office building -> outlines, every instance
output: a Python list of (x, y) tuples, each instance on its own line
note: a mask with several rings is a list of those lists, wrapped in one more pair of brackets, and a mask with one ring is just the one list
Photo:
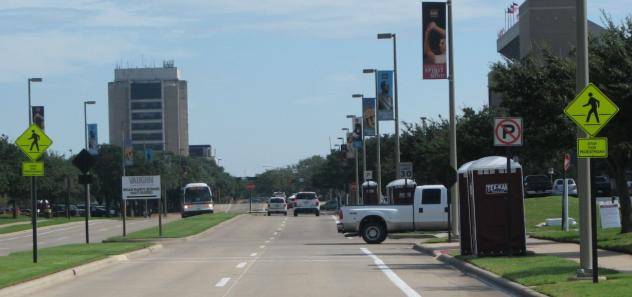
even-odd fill
[(109, 138), (112, 145), (123, 146), (126, 139), (130, 139), (135, 150), (151, 149), (157, 151), (167, 151), (186, 156), (189, 152), (188, 137), (187, 82), (180, 79), (180, 72), (174, 65), (173, 61), (166, 61), (161, 68), (116, 68), (114, 81), (108, 83), (109, 117)]

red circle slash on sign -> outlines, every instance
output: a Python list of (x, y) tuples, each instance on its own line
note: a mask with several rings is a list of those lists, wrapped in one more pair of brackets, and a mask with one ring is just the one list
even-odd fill
[[(507, 145), (517, 145), (521, 144), (522, 140), (522, 126), (518, 122), (513, 119), (503, 119), (496, 124), (495, 131), (495, 136), (498, 141), (502, 144)], [(510, 131), (508, 127), (514, 127)]]

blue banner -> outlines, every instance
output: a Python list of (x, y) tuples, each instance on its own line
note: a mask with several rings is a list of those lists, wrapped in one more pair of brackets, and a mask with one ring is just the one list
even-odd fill
[(363, 98), (363, 137), (370, 136), (375, 136), (376, 134), (375, 127), (376, 129), (376, 113), (375, 106), (376, 102), (375, 98)]
[(98, 135), (97, 124), (88, 124), (88, 152), (93, 155), (97, 155), (98, 153)]
[(358, 149), (362, 149), (363, 147), (362, 126), (362, 118), (358, 117), (354, 117), (352, 123), (353, 130), (352, 137), (352, 142), (353, 148)]
[(387, 70), (389, 71), (377, 71), (376, 79), (377, 109), (377, 118), (381, 121), (394, 120), (393, 105), (393, 71)]
[(127, 166), (133, 166), (134, 155), (133, 154), (133, 146), (132, 141), (128, 136), (125, 140), (124, 147), (124, 165)]

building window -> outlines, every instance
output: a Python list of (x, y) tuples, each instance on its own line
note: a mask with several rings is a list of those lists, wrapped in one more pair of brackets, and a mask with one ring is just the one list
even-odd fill
[(132, 113), (132, 120), (157, 120), (162, 119), (162, 113), (160, 112), (135, 112), (137, 113)]
[(151, 141), (162, 140), (162, 133), (132, 133), (132, 140), (135, 141)]
[(161, 109), (162, 107), (162, 103), (158, 101), (159, 102), (132, 102), (131, 105), (131, 109), (133, 110), (137, 110), (156, 109)]
[(132, 130), (162, 130), (162, 123), (133, 123), (132, 126)]
[(156, 83), (131, 83), (131, 100), (154, 99), (161, 99), (161, 83), (160, 82)]
[(143, 151), (146, 149), (151, 149), (157, 151), (163, 151), (164, 149), (163, 144), (134, 144), (133, 146), (134, 150), (142, 152)]

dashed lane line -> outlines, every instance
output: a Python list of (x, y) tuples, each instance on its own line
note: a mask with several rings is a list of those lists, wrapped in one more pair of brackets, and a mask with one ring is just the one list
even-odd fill
[(224, 287), (231, 279), (230, 277), (226, 277), (224, 278), (223, 278), (214, 286), (219, 287)]

